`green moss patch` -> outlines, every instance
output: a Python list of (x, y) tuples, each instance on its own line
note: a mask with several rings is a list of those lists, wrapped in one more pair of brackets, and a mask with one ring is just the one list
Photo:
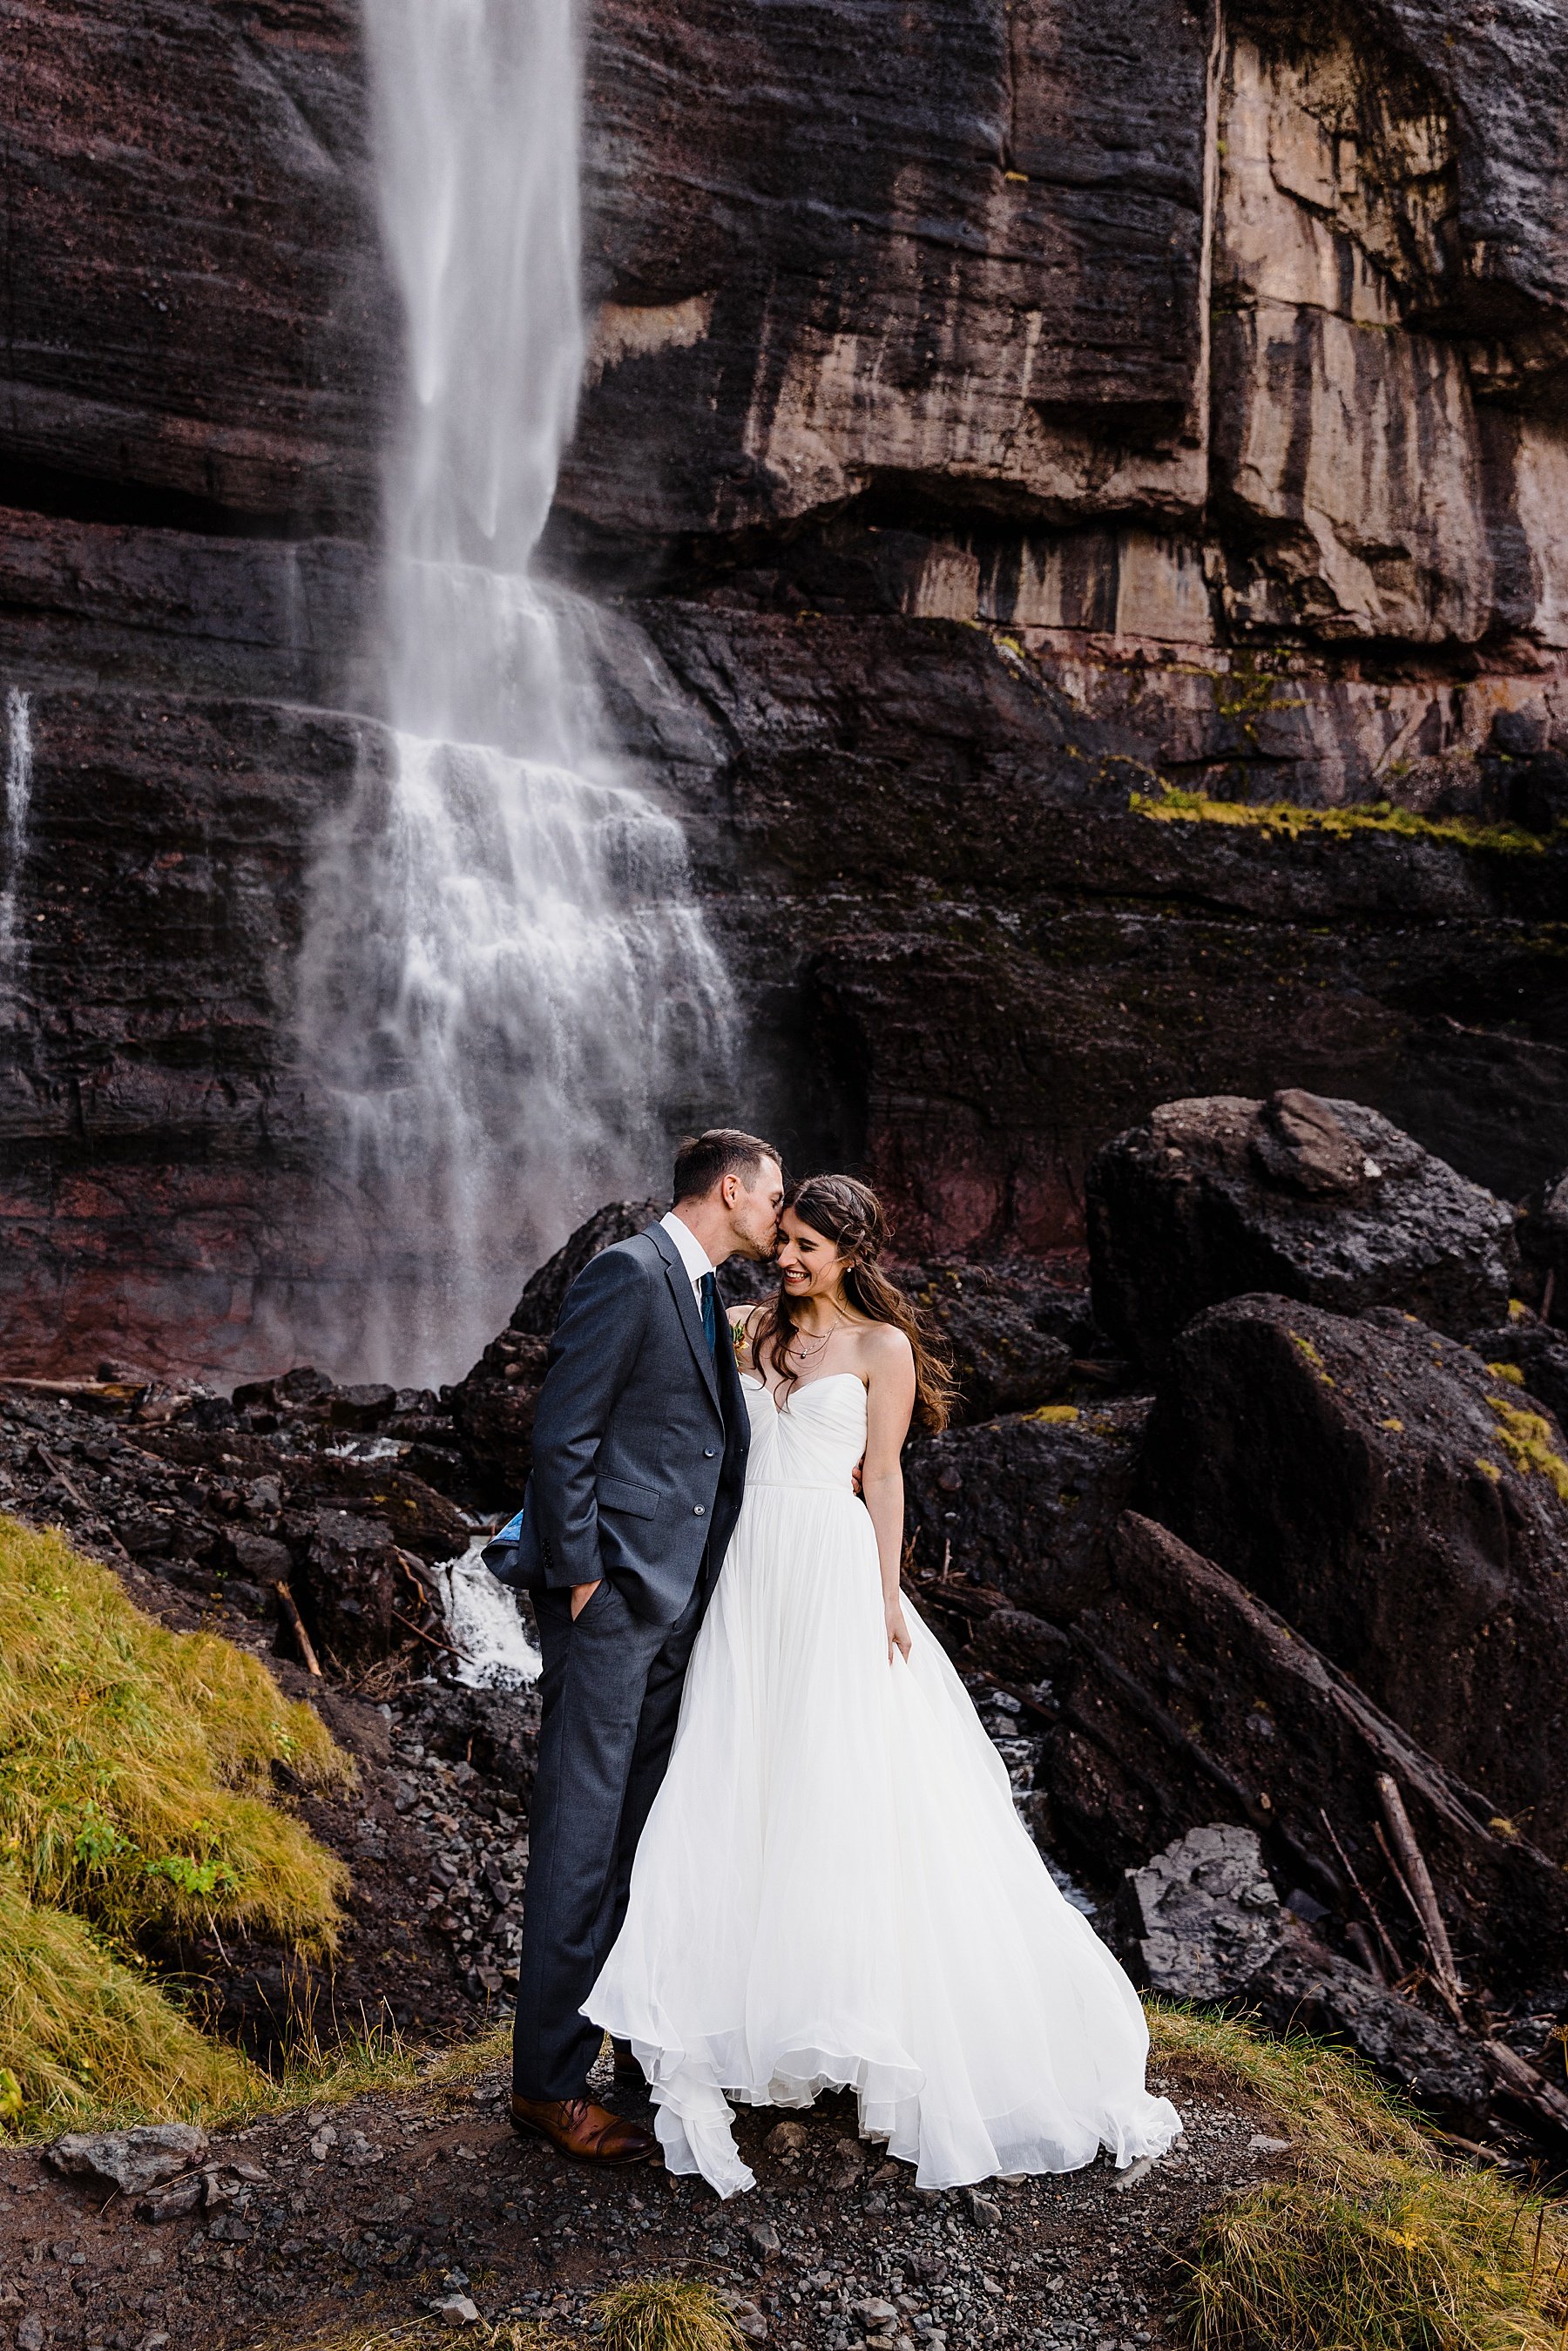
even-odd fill
[(1513, 854), (1542, 855), (1547, 844), (1542, 837), (1518, 827), (1486, 823), (1469, 818), (1424, 818), (1385, 801), (1316, 810), (1281, 801), (1263, 804), (1217, 799), (1186, 789), (1165, 786), (1155, 795), (1134, 791), (1129, 801), (1132, 811), (1156, 821), (1211, 823), (1296, 840), (1313, 837), (1342, 840), (1368, 835), (1385, 835)]

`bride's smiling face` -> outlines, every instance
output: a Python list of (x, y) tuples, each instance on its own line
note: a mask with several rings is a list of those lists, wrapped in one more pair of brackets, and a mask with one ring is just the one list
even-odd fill
[(831, 1296), (837, 1290), (850, 1260), (830, 1239), (801, 1221), (792, 1209), (786, 1207), (781, 1216), (777, 1259), (784, 1289), (790, 1297), (799, 1300), (812, 1296)]

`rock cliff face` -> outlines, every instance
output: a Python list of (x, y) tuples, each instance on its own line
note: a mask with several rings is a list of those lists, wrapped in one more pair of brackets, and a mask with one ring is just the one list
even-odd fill
[[(686, 818), (701, 883), (754, 1016), (755, 1101), (800, 1156), (852, 1156), (892, 1189), (908, 1249), (1075, 1245), (1090, 1152), (1165, 1099), (1301, 1087), (1373, 1103), (1470, 1176), (1517, 1196), (1568, 1162), (1568, 237), (1562, 227), (1568, 41), (1531, 0), (1372, 0), (1364, 6), (948, 0), (912, 16), (870, 0), (602, 4), (590, 35), (588, 278), (597, 328), (550, 549), (605, 601), (604, 679), (627, 747)], [(0, 430), (0, 652), (15, 778), (31, 740), (30, 804), (5, 837), (4, 1286), (13, 1361), (78, 1367), (95, 1349), (196, 1364), (255, 1359), (312, 1277), (315, 1102), (290, 1029), (302, 888), (315, 825), (379, 743), (368, 637), (380, 455), (399, 393), (399, 333), (369, 194), (363, 58), (351, 0), (152, 0), (64, 11), (17, 0), (6, 88), (6, 393)]]

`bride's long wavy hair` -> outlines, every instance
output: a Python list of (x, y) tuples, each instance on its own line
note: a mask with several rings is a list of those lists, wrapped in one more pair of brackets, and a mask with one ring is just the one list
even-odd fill
[[(843, 1294), (852, 1310), (867, 1320), (897, 1327), (910, 1341), (916, 1375), (915, 1425), (935, 1432), (946, 1426), (956, 1389), (951, 1364), (925, 1320), (883, 1271), (878, 1261), (888, 1240), (887, 1221), (880, 1202), (869, 1186), (848, 1176), (823, 1175), (804, 1178), (789, 1187), (783, 1206), (848, 1259), (842, 1278)], [(770, 1364), (778, 1378), (785, 1404), (800, 1375), (789, 1364), (788, 1352), (799, 1330), (795, 1302), (782, 1284), (776, 1295), (766, 1303), (754, 1334), (753, 1353), (757, 1364)]]

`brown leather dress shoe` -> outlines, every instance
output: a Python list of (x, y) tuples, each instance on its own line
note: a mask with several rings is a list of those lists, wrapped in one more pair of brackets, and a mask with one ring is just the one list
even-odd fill
[(511, 2126), (520, 2134), (542, 2137), (571, 2158), (610, 2164), (629, 2164), (646, 2160), (657, 2151), (655, 2134), (639, 2123), (625, 2119), (581, 2096), (565, 2101), (533, 2101), (513, 2093), (510, 2102)]

